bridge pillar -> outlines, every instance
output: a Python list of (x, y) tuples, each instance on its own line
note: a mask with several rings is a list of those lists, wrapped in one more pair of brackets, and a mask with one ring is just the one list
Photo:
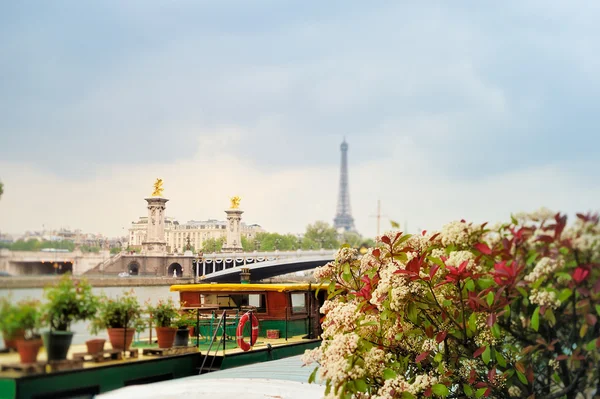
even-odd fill
[(227, 215), (227, 230), (226, 245), (222, 248), (222, 252), (243, 252), (243, 248), (241, 244), (241, 233), (240, 228), (241, 216), (244, 211), (237, 209), (229, 209), (225, 211)]
[(165, 210), (168, 199), (160, 197), (152, 197), (144, 199), (148, 202), (148, 220), (146, 241), (142, 243), (143, 253), (150, 255), (166, 255), (166, 245), (164, 229)]

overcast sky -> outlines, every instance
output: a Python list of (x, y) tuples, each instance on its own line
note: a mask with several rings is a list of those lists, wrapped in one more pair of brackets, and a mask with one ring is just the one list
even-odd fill
[(164, 0), (38, 1), (0, 1), (0, 179), (6, 187), (0, 203), (0, 233), (65, 227), (116, 236), (146, 212), (145, 201), (156, 177), (164, 178), (168, 215), (182, 220), (222, 218), (230, 196), (241, 195), (245, 222), (262, 224), (268, 231), (301, 233), (308, 224), (320, 219), (331, 223), (335, 214), (339, 181), (340, 144), (345, 136), (349, 146), (350, 201), (357, 228), (363, 235), (375, 236), (377, 200), (382, 200), (382, 230), (389, 228), (389, 218), (408, 225), (409, 230), (438, 228), (454, 219), (505, 221), (512, 212), (535, 210), (542, 206), (569, 212), (599, 210), (600, 188), (599, 124), (600, 114), (600, 2), (514, 1), (493, 2), (399, 1)]

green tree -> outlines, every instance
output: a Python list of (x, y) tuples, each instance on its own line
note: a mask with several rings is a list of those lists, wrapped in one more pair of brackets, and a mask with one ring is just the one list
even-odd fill
[(305, 240), (309, 240), (315, 242), (319, 244), (319, 248), (332, 249), (336, 249), (340, 247), (340, 244), (338, 240), (338, 236), (337, 232), (334, 227), (331, 226), (325, 222), (321, 221), (318, 221), (311, 225), (308, 225), (304, 237)]
[(202, 245), (202, 252), (206, 253), (219, 252), (220, 252), (225, 241), (225, 237), (221, 237), (216, 239), (214, 238), (209, 238), (205, 240), (204, 241)]
[(111, 255), (118, 254), (120, 251), (121, 253), (121, 247), (114, 247), (110, 249), (110, 253)]

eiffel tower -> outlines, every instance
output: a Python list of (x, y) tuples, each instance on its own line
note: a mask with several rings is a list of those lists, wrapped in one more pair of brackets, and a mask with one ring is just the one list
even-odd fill
[(351, 214), (350, 201), (348, 183), (348, 174), (347, 157), (348, 145), (344, 139), (341, 145), (341, 159), (340, 180), (339, 191), (336, 215), (334, 219), (334, 227), (339, 230), (348, 231), (354, 231), (354, 220)]

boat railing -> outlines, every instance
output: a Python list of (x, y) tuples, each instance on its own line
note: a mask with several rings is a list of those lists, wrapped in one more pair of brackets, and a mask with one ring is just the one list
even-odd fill
[(213, 333), (211, 339), (207, 352), (203, 359), (199, 372), (200, 375), (204, 369), (205, 364), (207, 360), (210, 355), (211, 350), (217, 336), (220, 327), (223, 326), (222, 330), (222, 334), (220, 334), (220, 340), (216, 347), (210, 364), (209, 369), (212, 369), (220, 344), (223, 343), (223, 355), (225, 355), (226, 337), (226, 324), (227, 312), (224, 310)]

